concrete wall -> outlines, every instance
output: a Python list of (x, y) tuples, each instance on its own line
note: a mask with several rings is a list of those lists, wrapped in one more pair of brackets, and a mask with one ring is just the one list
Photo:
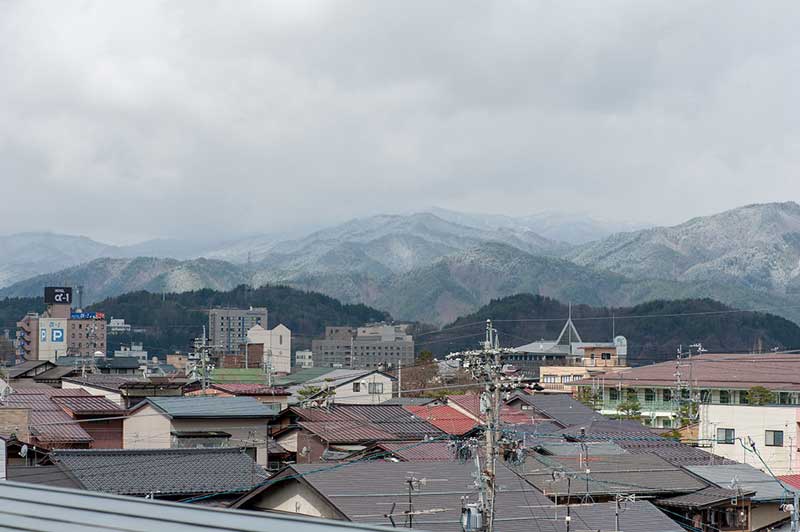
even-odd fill
[[(776, 475), (800, 473), (800, 455), (797, 451), (798, 445), (798, 417), (800, 410), (797, 406), (759, 406), (737, 405), (711, 405), (700, 406), (700, 420), (699, 439), (711, 444), (711, 453), (751, 465), (763, 471), (764, 467), (757, 455), (745, 450), (738, 439), (742, 438), (745, 442), (752, 438), (761, 456)], [(720, 428), (734, 429), (737, 440), (732, 444), (718, 443), (716, 430)], [(766, 430), (775, 431), (783, 431), (783, 447), (767, 446), (765, 440)]]
[(129, 449), (171, 448), (171, 424), (169, 419), (148, 404), (138, 410), (123, 422), (123, 448)]
[(27, 442), (30, 441), (30, 409), (26, 408), (1, 407), (0, 410), (0, 433), (5, 434), (15, 434), (18, 440)]
[(296, 480), (288, 480), (271, 489), (266, 490), (262, 495), (249, 502), (245, 507), (253, 510), (274, 511), (299, 514), (330, 519), (341, 519), (339, 513), (323, 498), (314, 491)]

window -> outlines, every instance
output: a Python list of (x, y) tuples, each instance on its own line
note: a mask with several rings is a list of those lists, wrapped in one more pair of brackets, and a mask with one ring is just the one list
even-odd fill
[(689, 389), (682, 389), (681, 392), (681, 397), (683, 400), (687, 400), (691, 399), (690, 393)]
[(739, 403), (742, 404), (749, 404), (748, 394), (747, 391), (742, 390), (738, 392), (739, 398)]
[(619, 390), (615, 388), (610, 388), (609, 391), (609, 400), (614, 401), (618, 401), (619, 399)]
[(777, 431), (767, 430), (765, 433), (765, 445), (768, 446), (783, 447), (783, 431)]
[(604, 360), (611, 360), (611, 353), (602, 353), (601, 355), (601, 359)]
[(358, 382), (354, 382), (352, 386), (352, 391), (357, 393), (360, 392), (360, 383)]
[(382, 394), (383, 392), (383, 383), (377, 383), (373, 382), (368, 384), (368, 393), (371, 394)]
[(562, 375), (561, 378), (561, 382), (564, 383), (569, 383), (571, 380), (571, 376), (569, 375)]
[(662, 427), (665, 428), (671, 428), (672, 424), (672, 423), (671, 419), (664, 419), (662, 423)]
[(726, 390), (720, 390), (719, 395), (719, 400), (720, 404), (730, 404), (731, 402), (730, 391)]
[(706, 403), (706, 404), (711, 402), (711, 391), (709, 390), (701, 390), (700, 395), (700, 399), (701, 403)]
[(646, 388), (644, 391), (644, 398), (645, 402), (653, 402), (656, 400), (655, 395), (656, 397), (655, 390), (650, 388)]
[(672, 391), (669, 389), (663, 389), (662, 392), (663, 401), (668, 402), (672, 400)]
[(778, 394), (778, 398), (779, 404), (785, 405), (794, 404), (793, 398), (791, 393), (787, 392), (781, 392)]
[(545, 383), (556, 383), (557, 381), (557, 376), (555, 375), (543, 375), (541, 380)]
[(717, 428), (717, 443), (722, 444), (733, 444), (735, 441), (735, 430), (728, 428)]

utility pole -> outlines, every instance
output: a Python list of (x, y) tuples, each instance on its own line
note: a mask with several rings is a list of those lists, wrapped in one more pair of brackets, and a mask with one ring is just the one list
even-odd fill
[(398, 398), (402, 397), (402, 359), (398, 357)]
[(199, 356), (199, 367), (195, 365), (195, 371), (201, 380), (202, 389), (203, 391), (203, 396), (209, 387), (210, 373), (216, 367), (210, 362), (209, 353), (215, 347), (207, 344), (206, 331), (206, 327), (203, 325), (202, 338), (195, 338), (194, 343), (194, 348), (195, 354)]
[(263, 369), (267, 386), (272, 389), (273, 383), (273, 375), (272, 356), (272, 352), (271, 348), (268, 348), (265, 354), (263, 361)]
[[(480, 468), (480, 455), (476, 452), (477, 482), (480, 492), (480, 503), (479, 512), (482, 517), (482, 529), (486, 532), (494, 532), (494, 521), (497, 484), (496, 479), (498, 446), (501, 442), (500, 427), (501, 389), (509, 389), (521, 387), (521, 379), (508, 377), (503, 374), (503, 357), (514, 352), (509, 349), (500, 349), (497, 334), (497, 330), (493, 328), (491, 320), (487, 320), (485, 341), (481, 343), (483, 349), (451, 353), (446, 358), (458, 361), (461, 367), (471, 372), (473, 378), (484, 383), (485, 387), (480, 399), (480, 408), (486, 423), (484, 434), (484, 467)], [(462, 523), (470, 522), (475, 506), (465, 502), (462, 508)]]
[(793, 493), (793, 504), (791, 520), (791, 532), (800, 532), (800, 508), (798, 507), (800, 504), (800, 496), (796, 490)]

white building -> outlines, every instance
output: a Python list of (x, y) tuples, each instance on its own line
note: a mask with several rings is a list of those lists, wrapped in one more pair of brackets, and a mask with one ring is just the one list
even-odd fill
[(131, 343), (131, 346), (121, 346), (121, 349), (114, 352), (114, 358), (123, 357), (135, 357), (139, 361), (140, 365), (145, 366), (147, 365), (148, 352), (143, 349), (143, 343)]
[(298, 350), (295, 354), (295, 368), (300, 368), (305, 369), (314, 367), (313, 360), (313, 352), (310, 350)]
[(47, 360), (54, 361), (59, 357), (65, 356), (68, 354), (67, 319), (39, 317), (39, 339), (38, 360)]
[(270, 330), (265, 329), (260, 325), (255, 325), (247, 331), (247, 344), (263, 344), (264, 362), (270, 365), (274, 373), (283, 373), (288, 374), (291, 370), (291, 332), (283, 323)]
[(132, 328), (130, 324), (126, 324), (124, 319), (111, 317), (109, 322), (108, 329), (109, 334), (119, 334), (130, 333)]
[[(316, 402), (318, 406), (330, 403), (347, 404), (379, 404), (392, 398), (396, 378), (379, 370), (357, 370), (335, 369), (316, 379), (292, 386), (287, 389), (291, 394), (290, 403), (296, 404), (304, 400), (311, 402)], [(305, 396), (300, 392), (313, 389), (319, 390), (315, 395)]]
[[(705, 404), (700, 407), (699, 441), (710, 444), (710, 451), (714, 454), (753, 466), (758, 469), (765, 470), (764, 462), (775, 475), (795, 474), (800, 473), (800, 453), (798, 453), (798, 430), (800, 419), (800, 407), (792, 405), (757, 406), (726, 404)], [(750, 447), (751, 440), (755, 445), (757, 453), (752, 451)]]

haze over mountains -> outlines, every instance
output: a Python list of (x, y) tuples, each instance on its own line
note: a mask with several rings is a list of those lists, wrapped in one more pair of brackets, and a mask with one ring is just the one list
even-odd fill
[[(440, 209), (405, 215), (382, 215), (354, 220), (289, 241), (266, 235), (225, 243), (155, 241), (135, 246), (106, 246), (82, 237), (31, 234), (0, 238), (0, 286), (0, 296), (40, 295), (42, 286), (62, 283), (86, 286), (86, 303), (135, 290), (178, 292), (208, 287), (224, 291), (244, 282), (255, 286), (280, 283), (324, 293), (347, 302), (362, 302), (389, 312), (396, 318), (442, 324), (474, 310), (493, 299), (525, 291), (590, 305), (631, 305), (655, 299), (710, 297), (740, 308), (771, 308), (776, 313), (800, 322), (800, 307), (793, 304), (800, 285), (800, 206), (791, 202), (746, 206), (675, 226), (617, 233), (592, 242), (582, 241), (594, 232), (603, 233), (602, 224), (565, 217), (561, 226), (554, 215), (546, 232), (551, 239), (534, 230), (546, 226), (538, 217), (466, 214)], [(21, 280), (26, 271), (42, 274)], [(56, 270), (60, 264), (72, 267)]]

